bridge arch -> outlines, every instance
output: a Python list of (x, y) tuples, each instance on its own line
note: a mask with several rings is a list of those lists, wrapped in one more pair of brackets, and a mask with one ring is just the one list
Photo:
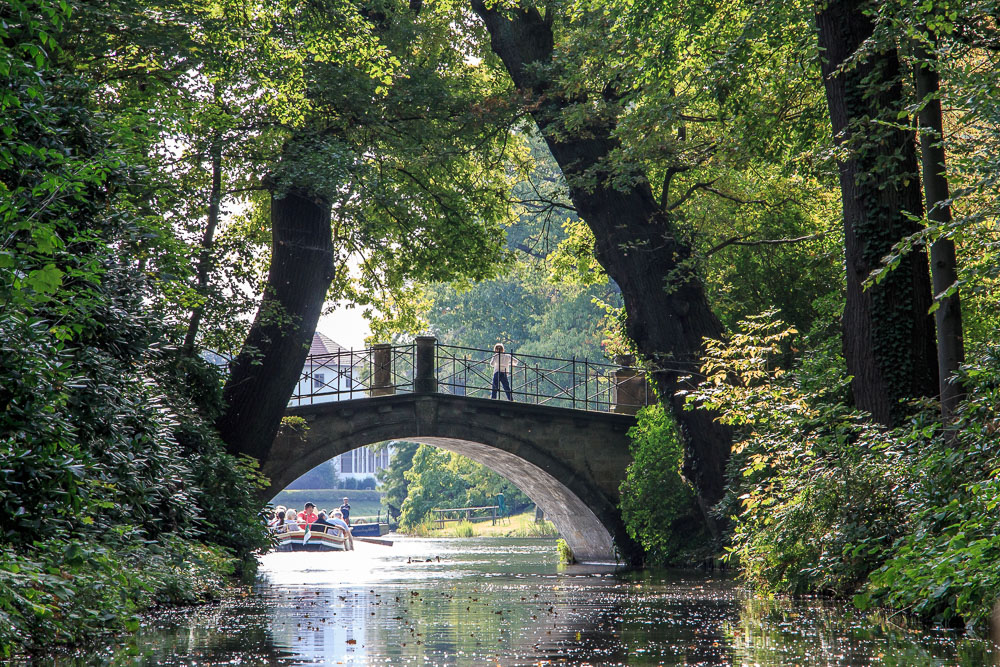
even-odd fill
[(288, 408), (287, 415), (303, 417), (307, 426), (302, 430), (285, 429), (275, 440), (268, 456), (262, 462), (262, 471), (271, 481), (271, 486), (262, 493), (269, 498), (310, 469), (335, 456), (369, 444), (389, 440), (410, 440), (460, 453), (498, 472), (527, 494), (544, 511), (580, 560), (605, 562), (620, 559), (630, 564), (641, 560), (641, 550), (628, 535), (618, 509), (618, 489), (630, 460), (627, 431), (636, 421), (632, 415), (564, 410), (560, 408), (434, 393), (390, 395)]

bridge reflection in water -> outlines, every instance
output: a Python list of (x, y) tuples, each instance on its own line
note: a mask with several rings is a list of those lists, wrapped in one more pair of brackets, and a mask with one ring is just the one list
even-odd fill
[[(493, 350), (439, 344), (433, 337), (418, 337), (413, 343), (400, 345), (378, 344), (364, 350), (347, 350), (308, 357), (295, 393), (291, 396), (290, 405), (299, 406), (313, 403), (416, 392), (436, 392), (458, 396), (487, 398), (491, 396), (493, 369), (491, 362)], [(607, 364), (586, 359), (547, 357), (511, 353), (515, 363), (508, 374), (514, 401), (562, 408), (631, 414), (655, 401), (646, 380), (645, 371), (629, 364)]]
[(305, 377), (286, 414), (303, 418), (307, 428), (282, 430), (260, 467), (272, 485), (262, 493), (269, 498), (299, 476), (327, 460), (362, 446), (390, 440), (404, 440), (427, 444), (459, 453), (496, 471), (521, 489), (542, 509), (580, 560), (592, 562), (640, 561), (642, 551), (628, 535), (619, 510), (619, 489), (631, 460), (628, 431), (635, 423), (635, 411), (653, 400), (642, 371), (632, 367), (514, 354), (518, 362), (512, 373), (513, 401), (490, 399), (493, 351), (438, 345), (433, 337), (420, 337), (411, 345), (382, 345), (358, 352), (351, 351), (311, 358), (305, 368)]

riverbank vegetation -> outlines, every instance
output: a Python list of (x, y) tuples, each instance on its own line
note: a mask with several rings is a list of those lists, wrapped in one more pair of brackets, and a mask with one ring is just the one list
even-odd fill
[[(0, 70), (9, 84), (0, 98), (0, 636), (4, 652), (134, 626), (134, 614), (153, 605), (210, 598), (241, 563), (267, 548), (254, 461), (266, 459), (327, 297), (366, 307), (381, 338), (431, 330), (444, 342), (566, 357), (636, 353), (662, 400), (642, 414), (633, 433), (635, 462), (622, 488), (622, 512), (653, 563), (690, 560), (692, 542), (728, 552), (749, 583), (767, 592), (831, 594), (912, 612), (927, 620), (981, 625), (998, 594), (999, 361), (1000, 49), (997, 0), (922, 2), (707, 0), (692, 3), (573, 0), (522, 3), (319, 0), (315, 2), (10, 0), (0, 7)], [(398, 443), (397, 462), (383, 480), (389, 509), (406, 525), (420, 525), (436, 505), (489, 505), (500, 491), (513, 512), (530, 502), (507, 481), (460, 457), (422, 445)]]
[(157, 605), (201, 602), (217, 597), (235, 573), (270, 545), (259, 519), (258, 480), (253, 464), (228, 454), (210, 424), (220, 408), (220, 384), (215, 370), (197, 358), (180, 360), (164, 343), (169, 322), (148, 304), (159, 301), (164, 283), (138, 268), (150, 254), (170, 252), (171, 237), (143, 213), (132, 188), (142, 177), (130, 162), (115, 130), (89, 104), (89, 83), (68, 69), (56, 38), (70, 17), (67, 5), (15, 1), (4, 9), (4, 68), (11, 88), (0, 100), (4, 139), (0, 147), (2, 243), (0, 247), (0, 477), (0, 656), (50, 643), (72, 643), (100, 631), (136, 629), (139, 613)]

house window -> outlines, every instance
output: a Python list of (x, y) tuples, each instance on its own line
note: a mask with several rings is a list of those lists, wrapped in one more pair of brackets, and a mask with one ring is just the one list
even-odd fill
[(315, 391), (321, 390), (323, 388), (325, 381), (325, 375), (322, 373), (314, 373), (312, 381), (312, 390)]

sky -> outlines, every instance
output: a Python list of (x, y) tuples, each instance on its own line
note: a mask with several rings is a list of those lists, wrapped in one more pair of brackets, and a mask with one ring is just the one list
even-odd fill
[(342, 301), (335, 310), (329, 314), (322, 315), (317, 326), (317, 331), (326, 335), (343, 347), (350, 349), (361, 349), (365, 347), (365, 338), (371, 334), (367, 323), (362, 314), (362, 308), (358, 307), (351, 309), (344, 306)]

